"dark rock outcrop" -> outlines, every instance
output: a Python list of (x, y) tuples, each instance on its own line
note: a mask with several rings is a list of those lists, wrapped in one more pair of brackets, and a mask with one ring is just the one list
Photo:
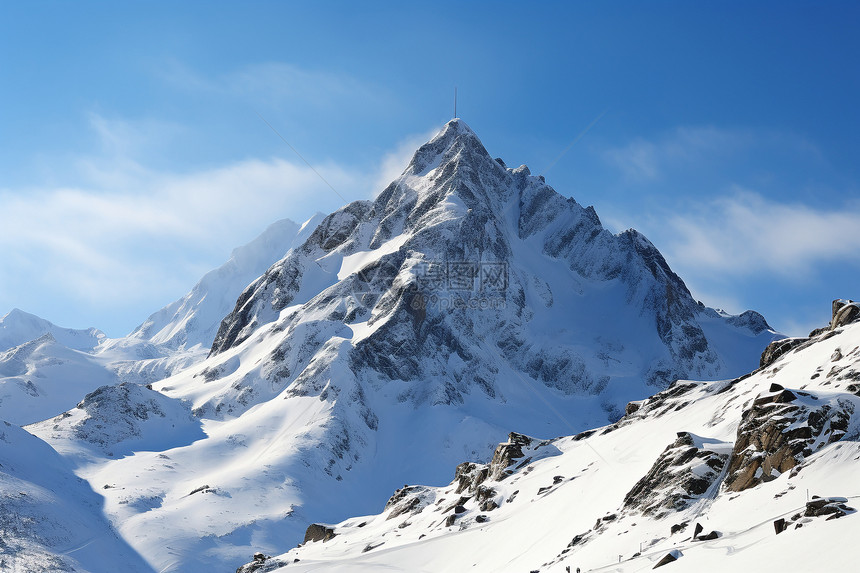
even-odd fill
[(773, 522), (775, 534), (778, 535), (787, 530), (793, 525), (795, 529), (801, 528), (805, 524), (812, 522), (814, 518), (822, 517), (826, 520), (830, 520), (837, 519), (857, 512), (854, 508), (847, 505), (847, 498), (841, 497), (830, 497), (822, 498), (818, 496), (813, 496), (811, 500), (807, 502), (803, 513), (796, 513), (789, 518), (779, 518)]
[(827, 516), (827, 519), (835, 519), (855, 512), (855, 509), (846, 505), (847, 498), (835, 497), (822, 498), (814, 495), (813, 499), (807, 502), (803, 517), (818, 517)]
[(265, 573), (279, 569), (287, 565), (288, 562), (273, 558), (258, 552), (254, 554), (253, 561), (252, 561), (237, 568), (236, 573)]
[(653, 568), (654, 569), (658, 568), (673, 562), (677, 560), (681, 555), (680, 551), (674, 550), (664, 556)]
[(785, 518), (779, 518), (773, 522), (774, 530), (775, 530), (775, 534), (779, 534), (787, 529), (787, 524)]
[(307, 529), (304, 539), (304, 543), (319, 541), (323, 541), (324, 542), (329, 540), (336, 536), (334, 529), (330, 526), (322, 524), (311, 524)]
[(760, 358), (760, 369), (772, 364), (779, 358), (790, 351), (802, 348), (812, 343), (823, 335), (832, 334), (835, 329), (857, 321), (860, 317), (860, 303), (854, 301), (842, 299), (832, 300), (832, 312), (830, 324), (826, 327), (814, 329), (807, 338), (802, 337), (788, 338), (774, 341), (767, 346)]
[(774, 362), (779, 358), (790, 351), (799, 347), (810, 340), (808, 338), (798, 337), (778, 340), (770, 343), (763, 352), (760, 359), (760, 368), (765, 368)]
[(719, 532), (714, 530), (704, 535), (700, 535), (694, 538), (694, 541), (707, 541), (717, 539), (723, 535)]
[(831, 330), (854, 322), (860, 319), (860, 303), (849, 300), (837, 299), (832, 302), (832, 317), (830, 325)]
[(406, 514), (416, 514), (432, 502), (435, 496), (432, 489), (425, 486), (412, 486), (404, 485), (404, 487), (397, 490), (389, 499), (384, 507), (383, 512), (389, 511), (388, 520)]
[(489, 474), (492, 479), (497, 480), (503, 479), (512, 473), (507, 468), (515, 463), (515, 461), (524, 457), (523, 448), (531, 445), (538, 441), (525, 435), (512, 432), (509, 435), (508, 442), (499, 444), (496, 449), (489, 467)]
[(853, 401), (846, 398), (832, 397), (826, 401), (808, 392), (783, 389), (757, 396), (749, 409), (744, 412), (730, 460), (725, 484), (729, 491), (741, 491), (773, 479), (801, 463), (805, 458), (826, 445), (840, 439), (845, 435), (854, 407)]
[(668, 446), (655, 462), (647, 474), (637, 482), (624, 498), (624, 509), (636, 509), (646, 515), (654, 515), (658, 518), (665, 516), (670, 512), (684, 509), (703, 496), (719, 478), (728, 459), (728, 455), (697, 446), (693, 435), (687, 432), (679, 432), (676, 441)]

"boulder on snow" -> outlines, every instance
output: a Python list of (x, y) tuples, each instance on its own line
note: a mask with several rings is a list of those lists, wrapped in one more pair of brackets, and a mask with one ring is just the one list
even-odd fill
[(336, 536), (333, 528), (327, 525), (314, 523), (307, 528), (303, 543), (321, 541), (325, 542)]
[(670, 534), (673, 535), (676, 533), (684, 531), (688, 525), (688, 522), (681, 522), (683, 523), (673, 524), (670, 529)]
[(693, 539), (696, 541), (705, 541), (717, 539), (723, 535), (718, 531), (714, 530), (704, 535), (701, 535)]
[(775, 533), (777, 535), (786, 530), (787, 526), (786, 519), (784, 518), (779, 518), (773, 522)]
[(253, 557), (253, 561), (245, 564), (237, 568), (236, 573), (265, 573), (279, 569), (287, 565), (288, 562), (273, 558), (260, 552), (256, 552)]
[(632, 401), (627, 403), (625, 407), (625, 415), (630, 415), (634, 413), (640, 409), (642, 405), (642, 401)]
[(837, 519), (847, 515), (855, 513), (855, 509), (846, 505), (847, 499), (843, 497), (830, 497), (822, 498), (818, 496), (813, 496), (812, 500), (808, 501), (804, 513), (796, 513), (788, 519), (784, 518), (779, 518), (773, 522), (775, 533), (778, 535), (789, 528), (794, 523), (795, 529), (800, 528), (806, 523), (812, 522), (812, 518), (819, 517), (823, 517), (827, 520)]
[(700, 523), (696, 523), (694, 529), (693, 540), (697, 539), (698, 535), (703, 531), (703, 527)]
[(675, 561), (682, 555), (680, 551), (674, 550), (664, 556), (652, 569), (655, 569)]
[(832, 302), (832, 317), (830, 326), (830, 330), (852, 323), (860, 319), (860, 304), (854, 301), (842, 299), (837, 299)]
[(855, 511), (854, 509), (846, 505), (847, 499), (840, 497), (832, 497), (822, 498), (814, 495), (812, 500), (806, 502), (806, 508), (804, 512), (804, 517), (815, 517), (828, 516), (828, 519), (835, 519), (846, 515)]

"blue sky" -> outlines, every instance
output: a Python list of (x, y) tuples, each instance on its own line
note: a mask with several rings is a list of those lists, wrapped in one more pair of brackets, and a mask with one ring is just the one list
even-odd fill
[[(459, 89), (458, 114), (479, 134), (488, 150), (511, 165), (527, 164), (560, 192), (595, 208), (606, 226), (615, 231), (636, 227), (654, 242), (700, 300), (733, 312), (755, 308), (784, 333), (801, 334), (827, 321), (832, 297), (860, 297), (860, 44), (860, 7), (854, 2), (467, 2), (434, 2), (411, 8), (394, 2), (2, 2), (0, 10), (0, 314), (17, 307), (69, 327), (96, 326), (117, 337), (129, 331), (153, 311), (185, 293), (203, 273), (227, 260), (232, 247), (248, 242), (277, 218), (305, 219), (317, 211), (330, 212), (343, 204), (256, 115), (264, 116), (348, 200), (370, 198), (406, 164), (410, 152), (452, 116), (452, 87)], [(560, 153), (597, 117), (599, 121), (554, 164)]]

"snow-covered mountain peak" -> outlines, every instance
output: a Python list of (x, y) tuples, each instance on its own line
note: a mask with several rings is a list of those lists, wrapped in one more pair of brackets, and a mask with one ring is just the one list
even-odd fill
[[(182, 407), (170, 416), (166, 404), (157, 407), (182, 428), (164, 451), (114, 458), (94, 448), (83, 472), (93, 483), (117, 485), (104, 490), (106, 511), (158, 571), (206, 572), (230, 559), (241, 562), (252, 544), (266, 552), (302, 537), (309, 519), (336, 520), (377, 509), (375, 501), (405, 482), (445, 483), (450, 464), (467, 459), (490, 463), (494, 446), (513, 430), (529, 436), (556, 436), (619, 420), (628, 401), (641, 399), (680, 378), (724, 379), (753, 370), (765, 345), (780, 336), (768, 329), (756, 330), (698, 304), (652, 243), (634, 231), (614, 235), (602, 226), (596, 212), (559, 193), (523, 166), (512, 170), (492, 157), (466, 123), (455, 119), (416, 152), (406, 171), (371, 201), (356, 201), (299, 230), (289, 247), (269, 251), (270, 261), (245, 283), (205, 279), (185, 298), (155, 314), (127, 344), (143, 353), (119, 374), (122, 381), (144, 381)], [(92, 393), (92, 411), (81, 409), (62, 419), (134, 429), (162, 422), (157, 412), (139, 424), (138, 405), (149, 411), (150, 396), (126, 390)], [(58, 422), (33, 428), (61, 449), (78, 439), (76, 431), (54, 431)], [(511, 450), (555, 452), (540, 441), (510, 441)], [(205, 306), (234, 288), (234, 303), (221, 311)], [(221, 320), (206, 357), (205, 341), (219, 311)], [(175, 367), (177, 357), (190, 357), (184, 369)]]
[(452, 119), (429, 141), (421, 146), (415, 153), (404, 174), (416, 176), (422, 176), (441, 165), (451, 162), (475, 163), (476, 158), (483, 157), (490, 159), (489, 155), (477, 135), (461, 119)]

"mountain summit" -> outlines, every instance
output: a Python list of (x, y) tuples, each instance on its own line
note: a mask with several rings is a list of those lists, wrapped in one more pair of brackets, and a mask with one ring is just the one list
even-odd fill
[[(297, 244), (244, 290), (218, 328), (207, 359), (151, 386), (177, 401), (170, 409), (145, 392), (103, 393), (88, 398), (93, 408), (54, 420), (35, 431), (62, 450), (72, 450), (69, 440), (88, 440), (84, 424), (103, 429), (121, 423), (125, 416), (170, 416), (183, 422), (151, 439), (151, 450), (112, 460), (122, 446), (99, 441), (87, 452), (86, 474), (92, 482), (112, 484), (104, 490), (106, 510), (125, 536), (158, 571), (206, 571), (231, 560), (240, 565), (254, 549), (271, 552), (300, 539), (311, 520), (337, 520), (378, 510), (378, 502), (403, 483), (448, 483), (448, 468), (463, 459), (488, 462), (494, 448), (512, 430), (538, 436), (562, 435), (616, 421), (629, 400), (641, 399), (679, 378), (728, 379), (756, 368), (762, 349), (777, 336), (757, 312), (728, 317), (693, 300), (683, 282), (644, 236), (633, 230), (615, 235), (603, 228), (594, 209), (559, 194), (526, 167), (507, 168), (502, 160), (492, 159), (475, 133), (461, 120), (452, 120), (436, 136), (418, 149), (405, 171), (372, 201), (355, 201), (324, 218), (300, 244)], [(189, 407), (207, 436), (188, 426), (181, 408)], [(137, 448), (147, 449), (147, 436), (135, 436)], [(110, 407), (104, 402), (121, 395), (122, 404)]]

